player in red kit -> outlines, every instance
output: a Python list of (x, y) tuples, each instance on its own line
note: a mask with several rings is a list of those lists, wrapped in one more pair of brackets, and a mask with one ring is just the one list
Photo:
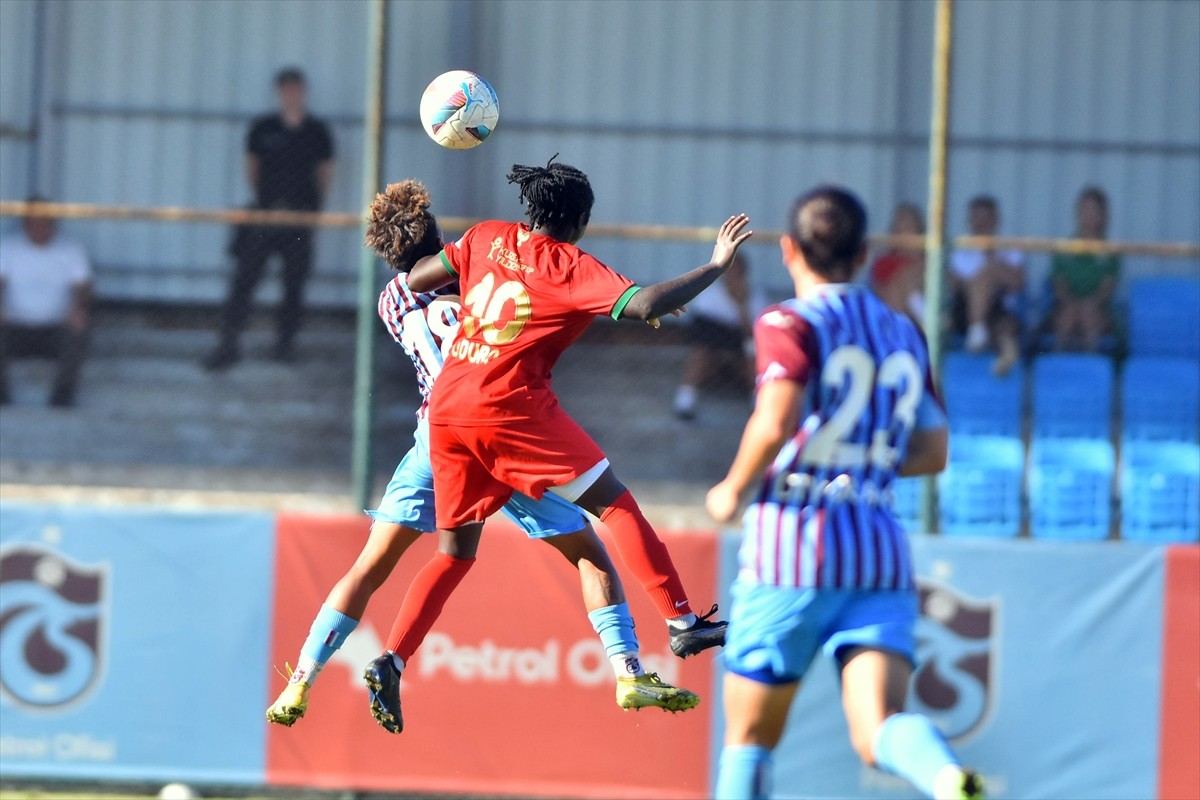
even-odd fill
[[(464, 299), (461, 325), (430, 398), (430, 440), (438, 527), (448, 532), (453, 544), (423, 582), (414, 582), (399, 612), (397, 627), (408, 626), (417, 641), (426, 633), (439, 607), (472, 565), (484, 520), (500, 509), (515, 490), (538, 499), (547, 491), (593, 513), (610, 528), (619, 553), (669, 625), (672, 651), (681, 658), (724, 643), (725, 623), (694, 614), (668, 551), (591, 437), (562, 410), (551, 387), (550, 372), (559, 357), (599, 314), (652, 322), (679, 309), (727, 270), (739, 246), (750, 236), (746, 215), (732, 216), (720, 227), (711, 262), (682, 275), (643, 289), (574, 245), (586, 230), (594, 197), (585, 173), (552, 159), (546, 167), (514, 166), (508, 180), (520, 186), (520, 198), (527, 206), (528, 224), (490, 220), (476, 225), (438, 255), (420, 259), (409, 274), (410, 289), (428, 292), (457, 279)], [(396, 666), (386, 653), (372, 664), (382, 671)], [(399, 712), (399, 698), (390, 692), (379, 700)]]

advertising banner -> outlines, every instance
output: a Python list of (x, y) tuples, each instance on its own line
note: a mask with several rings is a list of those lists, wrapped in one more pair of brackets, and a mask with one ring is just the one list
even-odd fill
[[(268, 733), (268, 780), (273, 784), (418, 791), (590, 797), (699, 798), (707, 795), (712, 656), (705, 654), (682, 661), (670, 654), (665, 625), (610, 546), (633, 611), (646, 668), (703, 696), (700, 709), (674, 715), (655, 709), (625, 712), (616, 707), (614, 673), (583, 610), (578, 572), (549, 545), (529, 540), (505, 521), (488, 522), (477, 560), (403, 675), (402, 692), (405, 729), (399, 736), (387, 733), (372, 720), (361, 678), (363, 667), (380, 653), (408, 583), (436, 548), (433, 536), (417, 542), (370, 604), (365, 618), (313, 687), (308, 714), (292, 728), (271, 727)], [(313, 617), (331, 587), (353, 561), (368, 533), (366, 518), (282, 516), (279, 522), (272, 664), (295, 659)], [(715, 578), (715, 544), (712, 535), (663, 534), (696, 605), (711, 601)], [(282, 678), (264, 667), (262, 684), (272, 696), (282, 687)]]
[(1158, 796), (1163, 800), (1194, 800), (1200, 797), (1200, 546), (1170, 546), (1166, 551), (1166, 572), (1164, 642), (1162, 661), (1162, 709), (1159, 758), (1160, 771)]
[(267, 654), (272, 518), (265, 514), (177, 513), (128, 509), (48, 507), (6, 502), (0, 505), (0, 761), (5, 776), (262, 783), (264, 762), (263, 685), (249, 677), (260, 674)]
[[(1162, 646), (1163, 549), (1136, 544), (981, 540), (914, 537), (913, 547), (920, 587), (922, 617), (917, 627), (919, 666), (910, 685), (909, 709), (930, 715), (963, 759), (986, 774), (991, 796), (1009, 798), (1154, 798), (1159, 736), (1159, 668)], [(818, 657), (794, 702), (786, 734), (775, 754), (774, 797), (846, 797), (919, 798), (906, 782), (862, 765), (850, 747), (834, 664)], [(737, 537), (726, 537), (723, 548), (723, 586), (733, 580)], [(714, 752), (720, 751), (720, 714), (715, 720)]]

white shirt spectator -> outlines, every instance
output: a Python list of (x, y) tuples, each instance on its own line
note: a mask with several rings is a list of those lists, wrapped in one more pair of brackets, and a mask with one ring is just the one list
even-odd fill
[(84, 249), (78, 244), (57, 238), (45, 245), (35, 245), (22, 232), (0, 239), (0, 278), (3, 282), (2, 297), (2, 315), (6, 323), (21, 325), (55, 325), (63, 323), (71, 307), (73, 290), (91, 281), (91, 268)]
[[(984, 265), (986, 261), (986, 251), (969, 249), (967, 250), (956, 250), (951, 254), (950, 266), (953, 272), (962, 279), (968, 280), (975, 276)], [(1010, 266), (1017, 269), (1024, 269), (1025, 265), (1024, 253), (1017, 250), (1001, 250), (996, 252), (1000, 259)]]

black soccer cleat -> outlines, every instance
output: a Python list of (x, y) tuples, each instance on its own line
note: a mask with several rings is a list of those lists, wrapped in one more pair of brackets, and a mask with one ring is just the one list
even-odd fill
[(699, 615), (695, 624), (688, 628), (682, 629), (670, 628), (670, 648), (677, 657), (686, 658), (709, 648), (725, 645), (726, 632), (728, 623), (724, 620), (708, 621), (719, 609), (715, 603), (706, 614)]
[(391, 654), (385, 653), (368, 664), (362, 677), (369, 691), (371, 715), (381, 727), (393, 734), (402, 733), (403, 727), (399, 691), (400, 673), (396, 670)]

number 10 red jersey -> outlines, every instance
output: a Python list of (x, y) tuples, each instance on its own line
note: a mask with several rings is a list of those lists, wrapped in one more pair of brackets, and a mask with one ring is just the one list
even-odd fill
[(559, 403), (551, 388), (551, 371), (562, 352), (581, 335), (595, 316), (608, 314), (617, 319), (637, 285), (572, 244), (534, 233), (524, 224), (489, 220), (472, 227), (457, 242), (447, 245), (441, 253), (443, 265), (460, 280), (462, 295), (461, 325), (430, 398), (430, 422), (441, 425), (497, 426), (509, 421), (545, 418)]

